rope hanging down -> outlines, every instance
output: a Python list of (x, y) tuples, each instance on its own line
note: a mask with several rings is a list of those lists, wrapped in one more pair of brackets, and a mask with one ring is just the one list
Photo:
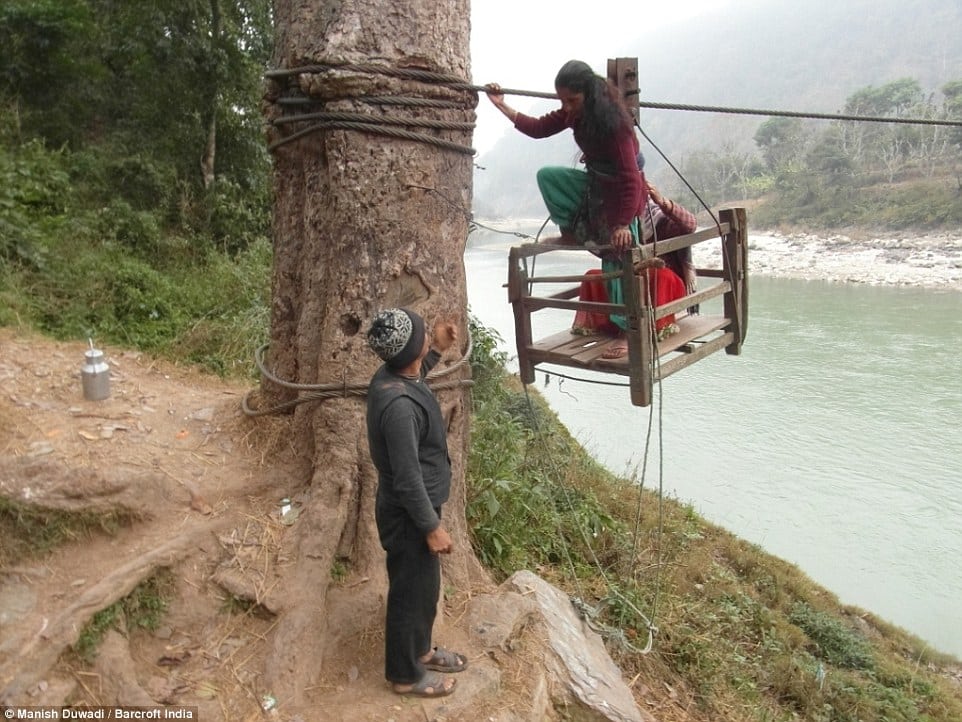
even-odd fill
[[(264, 344), (255, 351), (255, 363), (262, 376), (280, 387), (299, 392), (306, 392), (294, 399), (277, 405), (262, 409), (252, 408), (250, 404), (251, 397), (256, 393), (257, 389), (250, 390), (242, 399), (241, 406), (243, 413), (249, 417), (256, 417), (275, 414), (291, 409), (303, 403), (331, 398), (346, 398), (350, 396), (366, 396), (369, 384), (353, 382), (314, 384), (291, 382), (277, 376), (267, 368), (264, 359), (264, 353), (270, 344)], [(451, 374), (469, 363), (473, 347), (473, 342), (469, 335), (467, 348), (461, 358), (449, 366), (434, 369), (426, 375), (426, 379), (430, 388), (435, 391), (473, 385), (473, 379), (460, 379), (435, 383), (430, 382)]]
[[(578, 596), (570, 596), (570, 602), (587, 625), (602, 637), (617, 644), (630, 653), (645, 655), (652, 651), (659, 631), (656, 622), (661, 591), (664, 549), (661, 542), (664, 532), (664, 458), (662, 412), (663, 408), (660, 372), (660, 359), (656, 354), (649, 362), (651, 371), (659, 369), (653, 376), (658, 379), (658, 522), (657, 526), (658, 552), (655, 581), (650, 616), (643, 612), (613, 584), (596, 554), (584, 526), (579, 521), (578, 529), (585, 547), (589, 550), (593, 564), (608, 590), (608, 594), (600, 599), (595, 606), (588, 605), (563, 534), (559, 534), (574, 585), (578, 588)], [(642, 502), (650, 452), (655, 409), (653, 404), (649, 411), (648, 429), (644, 446), (641, 476), (637, 484), (637, 501), (631, 553), (625, 577), (633, 577), (638, 548), (642, 510)], [(623, 628), (600, 622), (601, 614), (607, 606), (617, 606), (620, 610), (620, 621), (623, 626), (629, 613), (641, 621), (647, 631), (647, 640), (643, 648), (630, 642)], [(648, 285), (647, 307), (649, 311), (646, 316), (648, 330), (653, 345), (657, 343), (657, 334), (653, 312), (654, 304), (652, 288)], [(524, 390), (537, 438), (547, 449), (547, 444), (528, 391), (528, 384), (524, 384)], [(552, 375), (567, 379), (605, 385), (624, 385), (589, 379), (581, 379), (538, 368), (548, 376)], [(568, 488), (560, 484), (569, 510), (575, 511)], [(559, 469), (558, 478), (564, 477)]]
[[(583, 589), (567, 543), (562, 532), (558, 534), (566, 561), (569, 567), (572, 581), (578, 593), (569, 597), (571, 603), (587, 625), (602, 637), (618, 644), (628, 652), (643, 655), (652, 652), (655, 638), (659, 631), (654, 621), (661, 578), (661, 559), (658, 564), (655, 597), (650, 617), (640, 610), (634, 602), (619, 591), (606, 572), (591, 543), (591, 537), (580, 518), (576, 524), (583, 543), (590, 555), (592, 563), (609, 592), (594, 607), (585, 601), (586, 595)], [(644, 647), (639, 647), (632, 643), (622, 628), (606, 624), (599, 619), (601, 612), (615, 601), (622, 612), (622, 624), (628, 610), (641, 621), (648, 634)], [(529, 414), (534, 426), (535, 438), (547, 449), (546, 435), (540, 424), (526, 384), (524, 388)], [(562, 481), (559, 485), (569, 510), (574, 513), (575, 506), (568, 489)], [(564, 477), (559, 459), (555, 464), (556, 473), (559, 479)], [(643, 481), (638, 486), (639, 502), (640, 507)], [(662, 530), (659, 524), (659, 538)], [(630, 568), (629, 575), (634, 572)]]

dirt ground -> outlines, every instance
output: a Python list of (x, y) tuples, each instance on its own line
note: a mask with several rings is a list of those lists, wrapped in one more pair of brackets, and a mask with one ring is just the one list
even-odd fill
[[(111, 705), (117, 689), (136, 685), (129, 698), (197, 705), (227, 719), (244, 719), (260, 707), (260, 695), (250, 664), (271, 620), (243, 613), (244, 603), (210, 582), (210, 576), (231, 559), (271, 567), (284, 561), (271, 557), (285, 528), (276, 518), (274, 488), (283, 474), (264, 474), (238, 404), (248, 389), (131, 352), (104, 349), (111, 368), (111, 396), (104, 401), (84, 401), (80, 373), (86, 347), (82, 344), (60, 343), (2, 328), (0, 332), (0, 473), (3, 496), (31, 505), (121, 520), (113, 533), (85, 532), (46, 555), (6, 563), (0, 583), (9, 612), (3, 620), (3, 651), (14, 652), (18, 662), (3, 666), (0, 688), (19, 703), (70, 700)], [(58, 654), (76, 640), (78, 623), (126, 594), (145, 578), (162, 567), (174, 570), (166, 579), (173, 603), (158, 630), (126, 629), (129, 645), (105, 644), (109, 658), (88, 666), (69, 654)]]
[[(285, 443), (288, 420), (273, 418), (253, 422), (240, 411), (241, 399), (254, 385), (223, 380), (130, 351), (103, 348), (111, 369), (111, 395), (103, 401), (84, 400), (80, 374), (86, 344), (60, 342), (0, 327), (0, 504), (84, 517), (90, 529), (76, 532), (49, 552), (24, 554), (18, 540), (0, 540), (0, 704), (35, 705), (179, 705), (197, 707), (201, 720), (395, 720), (518, 720), (531, 705), (529, 670), (539, 664), (522, 652), (505, 658), (472, 648), (464, 620), (471, 595), (483, 590), (458, 590), (446, 598), (437, 628), (442, 644), (468, 653), (471, 665), (455, 694), (440, 701), (396, 696), (383, 680), (382, 611), (338, 605), (345, 618), (334, 621), (360, 630), (352, 643), (327, 655), (315, 686), (297, 703), (277, 698), (264, 682), (276, 623), (275, 604), (310, 604), (312, 600), (290, 600), (277, 586), (293, 561), (285, 537), (296, 523), (301, 502), (289, 471), (278, 465), (277, 445)], [(156, 629), (133, 626), (105, 633), (91, 662), (72, 651), (91, 618), (155, 575), (170, 602)], [(659, 699), (648, 691), (642, 706), (665, 720), (685, 719), (682, 700), (673, 692)], [(280, 519), (280, 498), (292, 497), (293, 518)], [(338, 592), (351, 600), (352, 588), (346, 583)]]
[[(107, 520), (112, 532), (86, 531), (44, 555), (11, 560), (10, 545), (0, 559), (0, 701), (22, 704), (153, 704), (157, 702), (198, 707), (204, 720), (287, 719), (425, 719), (419, 705), (389, 692), (381, 677), (380, 618), (371, 619), (365, 630), (371, 641), (330, 662), (331, 671), (309, 695), (314, 711), (290, 714), (261, 682), (274, 617), (269, 600), (281, 598), (278, 571), (289, 563), (282, 541), (290, 526), (279, 517), (280, 498), (293, 495), (294, 515), (300, 507), (288, 476), (269, 453), (271, 444), (284, 443), (284, 420), (251, 422), (240, 411), (240, 401), (252, 385), (224, 381), (129, 351), (104, 349), (111, 368), (111, 397), (102, 401), (84, 401), (80, 373), (86, 347), (0, 329), (0, 495), (30, 508), (55, 509)], [(171, 572), (160, 577), (171, 602), (157, 630), (133, 628), (105, 636), (95, 662), (87, 663), (69, 651), (91, 615), (129, 593), (140, 582), (162, 568)]]

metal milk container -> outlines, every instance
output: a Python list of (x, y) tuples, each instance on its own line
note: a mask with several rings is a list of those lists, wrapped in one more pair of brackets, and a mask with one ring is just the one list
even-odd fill
[(110, 394), (110, 372), (102, 351), (94, 348), (91, 341), (90, 349), (85, 352), (85, 360), (81, 370), (83, 393), (85, 399), (93, 401), (102, 400), (108, 398)]

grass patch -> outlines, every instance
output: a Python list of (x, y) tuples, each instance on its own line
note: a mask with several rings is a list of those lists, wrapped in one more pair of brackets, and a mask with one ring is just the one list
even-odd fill
[(72, 650), (85, 662), (90, 663), (96, 656), (97, 649), (107, 631), (113, 629), (129, 632), (138, 629), (152, 631), (157, 629), (168, 607), (174, 589), (173, 576), (169, 570), (162, 569), (139, 584), (130, 594), (95, 614), (81, 632)]
[(16, 563), (21, 560), (41, 557), (63, 543), (84, 539), (96, 533), (114, 535), (119, 529), (132, 523), (136, 519), (132, 514), (116, 510), (105, 512), (94, 512), (90, 511), (76, 512), (42, 508), (31, 505), (25, 505), (0, 495), (0, 536), (4, 541), (0, 548), (0, 567)]
[(331, 580), (336, 584), (341, 584), (348, 578), (350, 571), (347, 560), (338, 558), (332, 562), (330, 574)]

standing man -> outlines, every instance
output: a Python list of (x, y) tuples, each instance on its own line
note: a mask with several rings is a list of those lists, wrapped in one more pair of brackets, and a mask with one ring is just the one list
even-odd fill
[(441, 506), (449, 497), (451, 469), (446, 440), (446, 425), (436, 398), (423, 379), (457, 339), (457, 328), (453, 323), (438, 322), (434, 329), (436, 349), (431, 349), (423, 318), (409, 309), (395, 308), (378, 312), (367, 335), (370, 346), (385, 363), (374, 374), (368, 390), (367, 422), (369, 449), (379, 477), (375, 513), (380, 542), (385, 551), (389, 584), (385, 633), (385, 675), (396, 693), (430, 697), (442, 697), (453, 692), (457, 680), (437, 672), (460, 672), (468, 666), (466, 656), (433, 645), (432, 632), (440, 590), (440, 555), (452, 552), (452, 540), (441, 522)]

